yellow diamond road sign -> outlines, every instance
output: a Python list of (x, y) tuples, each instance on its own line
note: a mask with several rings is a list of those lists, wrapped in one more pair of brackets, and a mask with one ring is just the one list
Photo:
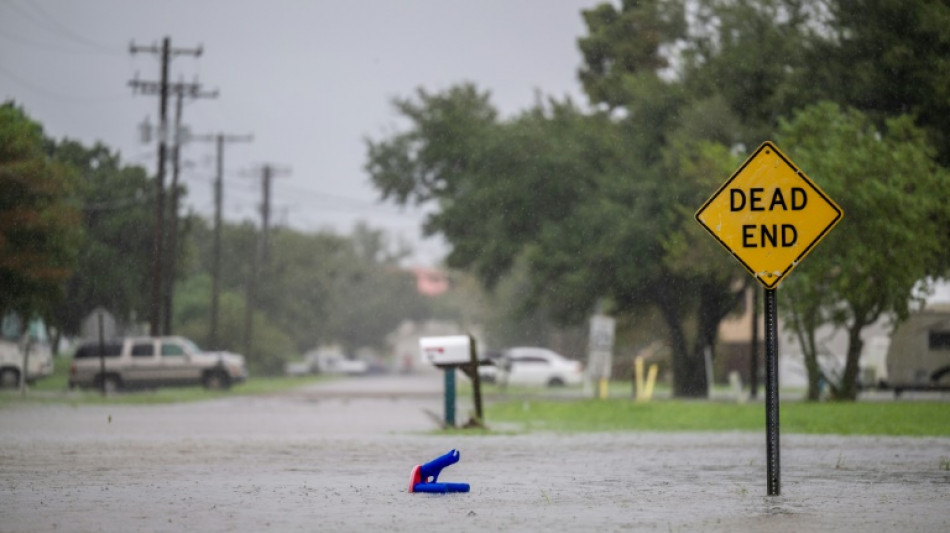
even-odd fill
[(698, 222), (735, 256), (746, 269), (768, 289), (773, 289), (814, 247), (842, 219), (843, 211), (782, 153), (773, 143), (766, 141), (746, 161), (706, 202), (695, 215)]

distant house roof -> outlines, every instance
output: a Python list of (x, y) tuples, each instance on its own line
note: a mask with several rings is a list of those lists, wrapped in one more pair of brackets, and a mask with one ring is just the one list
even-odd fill
[(428, 296), (434, 296), (441, 295), (449, 289), (449, 284), (447, 275), (443, 272), (437, 269), (425, 267), (414, 267), (411, 271), (415, 274), (417, 281), (417, 289), (419, 293)]

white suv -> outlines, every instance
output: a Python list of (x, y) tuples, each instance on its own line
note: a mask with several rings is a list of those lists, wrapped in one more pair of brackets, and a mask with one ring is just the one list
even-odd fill
[(228, 389), (232, 384), (244, 381), (248, 377), (243, 356), (227, 352), (204, 352), (187, 338), (173, 336), (169, 337), (151, 337), (129, 338), (104, 343), (100, 354), (99, 342), (88, 342), (78, 348), (70, 368), (69, 387), (100, 387), (113, 391), (121, 388), (148, 387), (167, 385), (202, 385), (210, 389)]

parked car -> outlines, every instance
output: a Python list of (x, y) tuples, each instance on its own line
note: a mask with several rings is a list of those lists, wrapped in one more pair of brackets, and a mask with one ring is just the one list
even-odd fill
[(358, 359), (347, 357), (341, 346), (337, 345), (330, 345), (317, 348), (305, 354), (305, 359), (310, 361), (311, 371), (315, 373), (328, 374), (359, 375), (368, 373), (370, 369), (369, 364), (365, 361)]
[(488, 364), (483, 364), (479, 365), (478, 370), (480, 380), (484, 383), (494, 384), (498, 382), (498, 375), (499, 371), (505, 364), (504, 353), (499, 351), (487, 351), (480, 359), (487, 360)]
[(77, 350), (71, 365), (68, 383), (70, 387), (103, 387), (108, 391), (123, 388), (160, 386), (165, 385), (202, 385), (210, 389), (228, 389), (231, 385), (246, 380), (247, 373), (243, 356), (227, 352), (204, 352), (184, 336), (127, 338), (104, 343), (100, 361), (100, 347), (98, 342), (83, 343)]
[(365, 361), (343, 357), (328, 357), (319, 359), (317, 367), (319, 373), (334, 374), (357, 375), (365, 374), (369, 372), (369, 365)]
[[(45, 328), (41, 320), (33, 320), (27, 324), (25, 335), (21, 336), (21, 323), (16, 315), (9, 314), (4, 316), (0, 325), (0, 388), (14, 388), (19, 386), (22, 375), (28, 384), (38, 379), (51, 375), (54, 369), (54, 363), (51, 349), (46, 337)], [(26, 359), (27, 372), (23, 371), (24, 359)]]
[(583, 365), (578, 361), (569, 359), (549, 349), (536, 347), (515, 347), (505, 351), (502, 358), (503, 363), (497, 370), (497, 378), (498, 382), (510, 385), (539, 385), (554, 386), (577, 385), (581, 384), (583, 380)]

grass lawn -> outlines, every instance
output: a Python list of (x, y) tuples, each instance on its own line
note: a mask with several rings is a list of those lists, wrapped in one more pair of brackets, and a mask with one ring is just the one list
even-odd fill
[[(526, 429), (565, 432), (627, 431), (765, 431), (765, 409), (762, 403), (739, 404), (703, 401), (660, 400), (647, 403), (637, 403), (627, 399), (589, 400), (551, 401), (536, 400), (502, 402), (488, 406), (486, 417), (487, 423), (513, 423)], [(780, 427), (782, 433), (862, 435), (950, 436), (950, 404), (942, 402), (910, 402), (888, 401), (853, 403), (820, 403), (786, 402), (780, 406)]]
[(233, 395), (264, 395), (288, 390), (333, 378), (322, 376), (301, 376), (251, 377), (244, 383), (235, 385), (228, 391), (211, 391), (199, 386), (185, 387), (164, 387), (156, 389), (147, 389), (124, 392), (108, 397), (103, 397), (97, 389), (69, 390), (67, 385), (69, 366), (68, 361), (58, 360), (53, 375), (37, 381), (31, 386), (24, 397), (16, 390), (0, 390), (0, 407), (16, 403), (56, 403), (79, 404), (155, 404), (202, 401), (227, 397)]
[[(762, 402), (741, 403), (658, 399), (648, 403), (637, 403), (626, 397), (612, 397), (606, 400), (578, 399), (546, 399), (544, 389), (508, 390), (518, 399), (499, 397), (497, 388), (489, 386), (485, 392), (496, 399), (486, 403), (486, 417), (489, 427), (498, 424), (512, 425), (527, 431), (585, 432), (606, 431), (765, 431), (765, 411)], [(861, 435), (950, 436), (950, 403), (934, 401), (869, 401), (854, 403), (811, 403), (793, 401), (781, 403), (780, 425), (782, 434), (795, 433)], [(203, 401), (235, 395), (265, 395), (293, 389), (333, 378), (317, 376), (291, 377), (253, 377), (227, 391), (209, 391), (199, 387), (174, 387), (126, 392), (103, 398), (97, 390), (69, 391), (67, 385), (68, 364), (58, 361), (54, 375), (36, 382), (23, 397), (19, 391), (0, 390), (0, 407), (22, 403), (109, 404), (152, 404)], [(467, 384), (460, 384), (458, 408), (464, 409), (471, 394)]]

